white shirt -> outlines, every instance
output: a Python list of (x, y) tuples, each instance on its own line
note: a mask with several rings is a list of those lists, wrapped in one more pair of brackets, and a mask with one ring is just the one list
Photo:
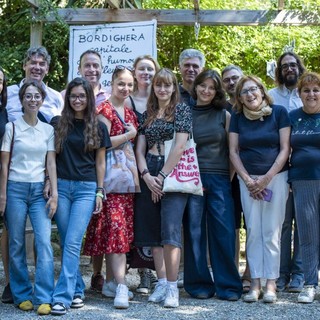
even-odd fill
[[(40, 111), (47, 121), (49, 123), (54, 116), (60, 115), (63, 108), (64, 103), (61, 94), (57, 91), (47, 86), (42, 82), (42, 86), (46, 93), (46, 97), (39, 111)], [(13, 85), (8, 87), (8, 99), (7, 104), (8, 120), (13, 121), (22, 115), (22, 107), (21, 103), (19, 99), (19, 91), (25, 80), (24, 78), (19, 85)]]
[(303, 106), (303, 104), (299, 96), (298, 91), (296, 88), (292, 90), (290, 90), (283, 85), (269, 90), (269, 94), (270, 94), (274, 101), (274, 104), (284, 106), (287, 110), (289, 112), (295, 109), (299, 108)]
[[(34, 128), (25, 122), (22, 116), (14, 122), (15, 126), (13, 151), (12, 151), (9, 175), (8, 176), (8, 180), (20, 182), (44, 182), (45, 174), (46, 155), (48, 151), (55, 151), (54, 140), (54, 130), (52, 126), (39, 120)], [(6, 126), (2, 144), (1, 151), (10, 152), (12, 137), (12, 124), (10, 121)]]

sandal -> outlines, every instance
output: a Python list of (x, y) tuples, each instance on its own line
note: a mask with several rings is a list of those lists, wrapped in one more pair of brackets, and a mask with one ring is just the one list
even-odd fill
[(250, 290), (251, 283), (251, 279), (249, 278), (243, 278), (241, 279), (242, 281), (243, 290), (242, 290), (244, 294), (248, 293)]

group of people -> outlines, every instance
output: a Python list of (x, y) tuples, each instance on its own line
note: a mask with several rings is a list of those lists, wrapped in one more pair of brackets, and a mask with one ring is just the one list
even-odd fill
[[(184, 288), (193, 298), (206, 299), (215, 296), (221, 300), (238, 301), (244, 292), (244, 302), (255, 302), (262, 298), (265, 303), (276, 303), (278, 291), (299, 292), (298, 302), (311, 303), (314, 299), (318, 278), (320, 234), (319, 217), (319, 176), (316, 159), (320, 149), (315, 135), (319, 134), (320, 100), (320, 75), (306, 71), (300, 58), (295, 53), (286, 52), (278, 60), (276, 72), (277, 88), (268, 91), (259, 78), (244, 74), (238, 66), (229, 65), (221, 72), (205, 68), (205, 57), (199, 50), (187, 49), (180, 54), (179, 64), (182, 80), (180, 85), (172, 69), (160, 68), (157, 61), (149, 55), (137, 56), (132, 69), (128, 66), (116, 66), (112, 75), (111, 92), (101, 86), (102, 61), (98, 52), (89, 49), (80, 56), (79, 77), (72, 80), (61, 94), (46, 86), (42, 80), (49, 70), (50, 56), (43, 46), (28, 49), (24, 63), (25, 77), (20, 84), (7, 87), (4, 71), (0, 69), (1, 107), (0, 111), (1, 157), (0, 188), (0, 213), (6, 218), (1, 241), (2, 257), (7, 281), (2, 302), (12, 302), (24, 311), (32, 310), (36, 305), (38, 314), (64, 315), (68, 308), (83, 308), (85, 286), (79, 268), (83, 237), (86, 232), (83, 254), (92, 256), (93, 272), (90, 288), (114, 300), (114, 308), (127, 309), (133, 296), (125, 281), (127, 266), (126, 256), (133, 244), (137, 247), (151, 247), (157, 277), (149, 302), (162, 303), (165, 308), (179, 307), (178, 277), (183, 255)], [(141, 193), (108, 193), (105, 197), (106, 149), (119, 146), (129, 141), (133, 142), (139, 174)], [(182, 156), (190, 135), (194, 137), (204, 196), (177, 192), (163, 193), (163, 184)], [(34, 229), (36, 260), (34, 287), (30, 281), (27, 270), (24, 231), (28, 216)], [(62, 264), (58, 281), (54, 283), (53, 255), (50, 241), (52, 218), (56, 222), (60, 238)], [(241, 279), (239, 273), (239, 232), (243, 211), (246, 231), (246, 269)], [(144, 289), (142, 277), (156, 278), (151, 271), (142, 269), (138, 292), (149, 291), (151, 282)], [(165, 158), (165, 142), (174, 138), (175, 143)], [(293, 264), (291, 260), (292, 222), (295, 226)], [(260, 286), (263, 278), (267, 280), (265, 290)], [(102, 273), (104, 257), (106, 266), (105, 279)]]

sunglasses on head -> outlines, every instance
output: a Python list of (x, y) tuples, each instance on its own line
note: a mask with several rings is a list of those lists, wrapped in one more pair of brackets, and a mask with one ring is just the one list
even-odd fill
[(114, 70), (113, 73), (114, 74), (117, 72), (122, 71), (126, 69), (131, 72), (133, 72), (134, 69), (133, 68), (129, 66), (117, 65)]

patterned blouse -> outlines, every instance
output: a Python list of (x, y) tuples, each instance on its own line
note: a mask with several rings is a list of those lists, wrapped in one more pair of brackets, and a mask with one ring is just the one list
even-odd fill
[(156, 143), (160, 155), (160, 144), (164, 144), (164, 140), (165, 141), (173, 139), (174, 130), (178, 133), (191, 133), (192, 129), (192, 112), (190, 106), (183, 103), (179, 103), (176, 107), (175, 113), (175, 117), (174, 121), (168, 121), (162, 118), (160, 119), (156, 119), (147, 127), (144, 126), (144, 122), (146, 121), (147, 115), (146, 110), (143, 114), (139, 128), (139, 135), (145, 135), (149, 151)]

